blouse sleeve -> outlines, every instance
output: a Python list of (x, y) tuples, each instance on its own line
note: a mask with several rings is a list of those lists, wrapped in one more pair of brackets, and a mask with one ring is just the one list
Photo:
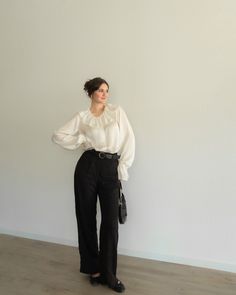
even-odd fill
[(66, 149), (70, 150), (74, 150), (78, 148), (85, 140), (85, 138), (83, 134), (79, 134), (79, 128), (80, 120), (79, 113), (76, 113), (67, 123), (54, 132), (51, 139), (55, 143)]
[(132, 165), (134, 159), (135, 153), (135, 139), (133, 131), (126, 114), (122, 108), (120, 107), (119, 117), (120, 135), (120, 148), (118, 152), (120, 156), (118, 168), (118, 174), (119, 180), (123, 180), (127, 181), (129, 177), (127, 169)]

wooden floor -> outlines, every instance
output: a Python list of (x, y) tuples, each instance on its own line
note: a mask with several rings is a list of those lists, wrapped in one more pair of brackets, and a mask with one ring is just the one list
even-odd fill
[[(105, 286), (101, 285), (94, 287), (89, 284), (88, 276), (79, 272), (79, 253), (76, 247), (67, 246), (1, 234), (0, 237), (0, 295), (7, 295), (68, 295), (119, 294)], [(201, 295), (236, 295), (236, 274), (232, 273), (207, 269), (157, 261), (153, 260), (137, 258), (119, 255), (118, 260), (117, 277), (127, 286), (124, 294), (129, 295)]]

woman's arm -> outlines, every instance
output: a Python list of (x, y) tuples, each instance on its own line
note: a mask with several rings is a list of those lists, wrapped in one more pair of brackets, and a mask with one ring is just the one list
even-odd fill
[(79, 129), (80, 119), (78, 111), (67, 123), (54, 132), (51, 139), (55, 143), (66, 149), (70, 150), (74, 150), (78, 148), (85, 140), (85, 139), (84, 135), (80, 134), (79, 133)]
[(119, 163), (118, 168), (118, 174), (119, 180), (123, 180), (127, 181), (129, 177), (128, 170), (129, 166), (130, 168), (134, 160), (135, 152), (135, 139), (133, 131), (126, 114), (123, 109), (119, 106), (119, 116), (120, 136), (120, 148), (118, 152), (120, 155)]

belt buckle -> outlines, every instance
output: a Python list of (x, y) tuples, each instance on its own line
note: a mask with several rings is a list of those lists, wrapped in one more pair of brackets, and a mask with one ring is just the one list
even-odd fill
[(98, 156), (99, 154), (99, 158), (104, 159), (105, 158), (105, 154), (103, 152), (99, 152)]

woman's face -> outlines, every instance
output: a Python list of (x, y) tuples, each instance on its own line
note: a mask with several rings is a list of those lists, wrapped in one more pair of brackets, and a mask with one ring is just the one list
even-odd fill
[(91, 98), (92, 98), (94, 102), (99, 103), (105, 103), (107, 101), (108, 95), (108, 87), (106, 83), (102, 83), (104, 84), (101, 84), (98, 90), (94, 91), (92, 95), (91, 94)]

